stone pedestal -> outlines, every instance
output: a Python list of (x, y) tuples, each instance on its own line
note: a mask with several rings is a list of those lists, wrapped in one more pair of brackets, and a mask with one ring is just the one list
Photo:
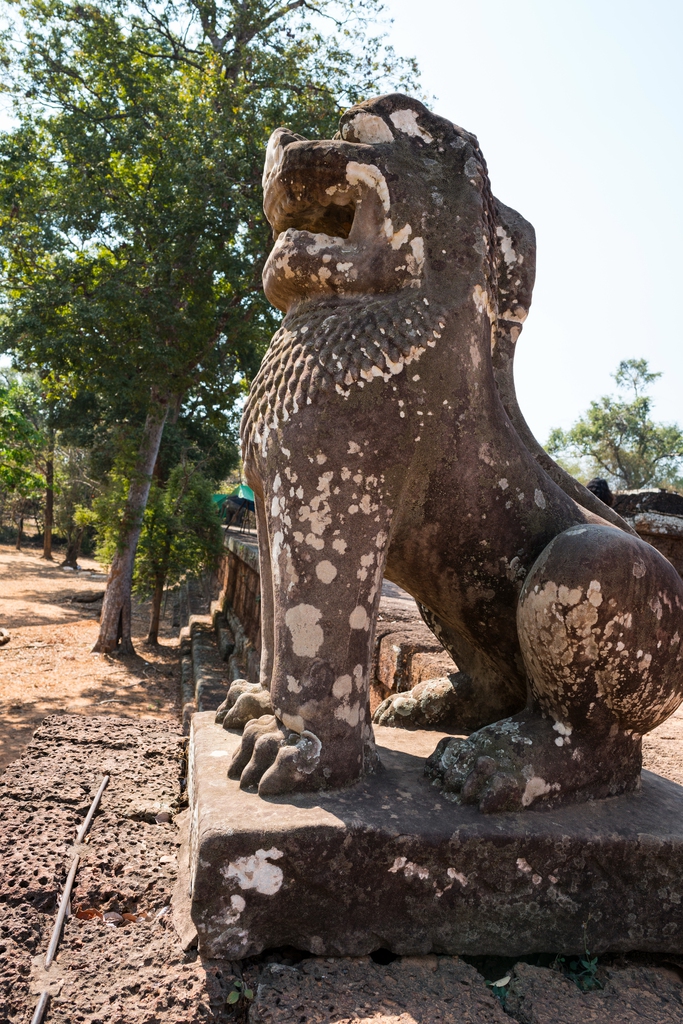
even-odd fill
[(633, 950), (683, 953), (683, 787), (644, 771), (641, 793), (554, 810), (484, 816), (478, 810), (449, 802), (422, 774), (423, 763), (443, 734), (375, 728), (384, 770), (348, 790), (264, 799), (227, 779), (227, 766), (240, 737), (215, 725), (212, 713), (194, 715), (190, 745), (190, 860), (191, 910), (203, 955), (238, 959), (286, 944), (320, 955), (362, 955), (383, 947), (401, 954), (448, 953), (516, 956), (538, 951), (572, 953)]

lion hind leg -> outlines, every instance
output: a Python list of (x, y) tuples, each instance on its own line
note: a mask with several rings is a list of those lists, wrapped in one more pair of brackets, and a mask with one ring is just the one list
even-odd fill
[(478, 803), (482, 811), (517, 810), (538, 803), (547, 806), (614, 795), (639, 787), (642, 735), (663, 722), (680, 704), (682, 695), (683, 582), (668, 561), (648, 544), (610, 527), (587, 525), (572, 528), (554, 538), (531, 568), (520, 596), (517, 619), (520, 644), (530, 680), (530, 701), (525, 711), (475, 732), (465, 740), (446, 741), (431, 757), (426, 772), (465, 802)]

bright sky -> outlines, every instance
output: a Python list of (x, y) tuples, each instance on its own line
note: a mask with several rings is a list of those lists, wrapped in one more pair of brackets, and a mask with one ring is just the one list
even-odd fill
[(432, 109), (477, 135), (487, 161), (495, 196), (530, 220), (537, 232), (538, 266), (533, 305), (518, 345), (516, 376), (520, 404), (533, 431), (543, 443), (553, 425), (567, 427), (584, 411), (590, 400), (613, 390), (612, 374), (621, 358), (644, 357), (665, 376), (655, 385), (655, 419), (682, 423), (683, 331), (681, 317), (670, 307), (680, 294), (683, 269), (683, 3), (673, 0), (386, 0), (386, 12), (395, 20), (389, 35), (398, 52), (417, 56)]

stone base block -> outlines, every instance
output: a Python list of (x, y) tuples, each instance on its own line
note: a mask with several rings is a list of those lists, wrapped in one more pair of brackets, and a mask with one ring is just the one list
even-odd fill
[(422, 774), (424, 761), (443, 734), (375, 728), (384, 770), (347, 790), (263, 799), (227, 779), (227, 765), (240, 737), (215, 725), (212, 712), (193, 717), (190, 751), (190, 859), (191, 911), (203, 955), (238, 959), (287, 944), (320, 955), (362, 955), (383, 947), (399, 954), (449, 953), (517, 956), (539, 951), (570, 953), (640, 950), (683, 954), (683, 787), (645, 771), (641, 793), (554, 810), (484, 816), (474, 808), (450, 803)]

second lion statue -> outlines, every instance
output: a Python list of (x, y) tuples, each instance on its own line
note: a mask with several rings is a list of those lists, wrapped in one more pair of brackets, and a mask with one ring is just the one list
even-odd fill
[(255, 496), (261, 569), (262, 633), (261, 684), (270, 691), (273, 712), (249, 721), (228, 774), (263, 795), (348, 786), (378, 766), (368, 700), (373, 632), (384, 574), (416, 597), (426, 621), (460, 666), (453, 697), (468, 739), (442, 739), (425, 769), (444, 790), (487, 811), (512, 810), (615, 795), (639, 786), (642, 735), (670, 715), (682, 700), (683, 583), (669, 561), (636, 537), (610, 509), (560, 470), (535, 443), (517, 406), (512, 379), (513, 349), (529, 307), (535, 267), (534, 231), (526, 220), (494, 199), (477, 139), (408, 96), (390, 94), (347, 110), (334, 140), (308, 141), (281, 128), (270, 137), (264, 175), (264, 208), (276, 240), (263, 274), (266, 296), (286, 314), (251, 389), (242, 424), (244, 470)]

